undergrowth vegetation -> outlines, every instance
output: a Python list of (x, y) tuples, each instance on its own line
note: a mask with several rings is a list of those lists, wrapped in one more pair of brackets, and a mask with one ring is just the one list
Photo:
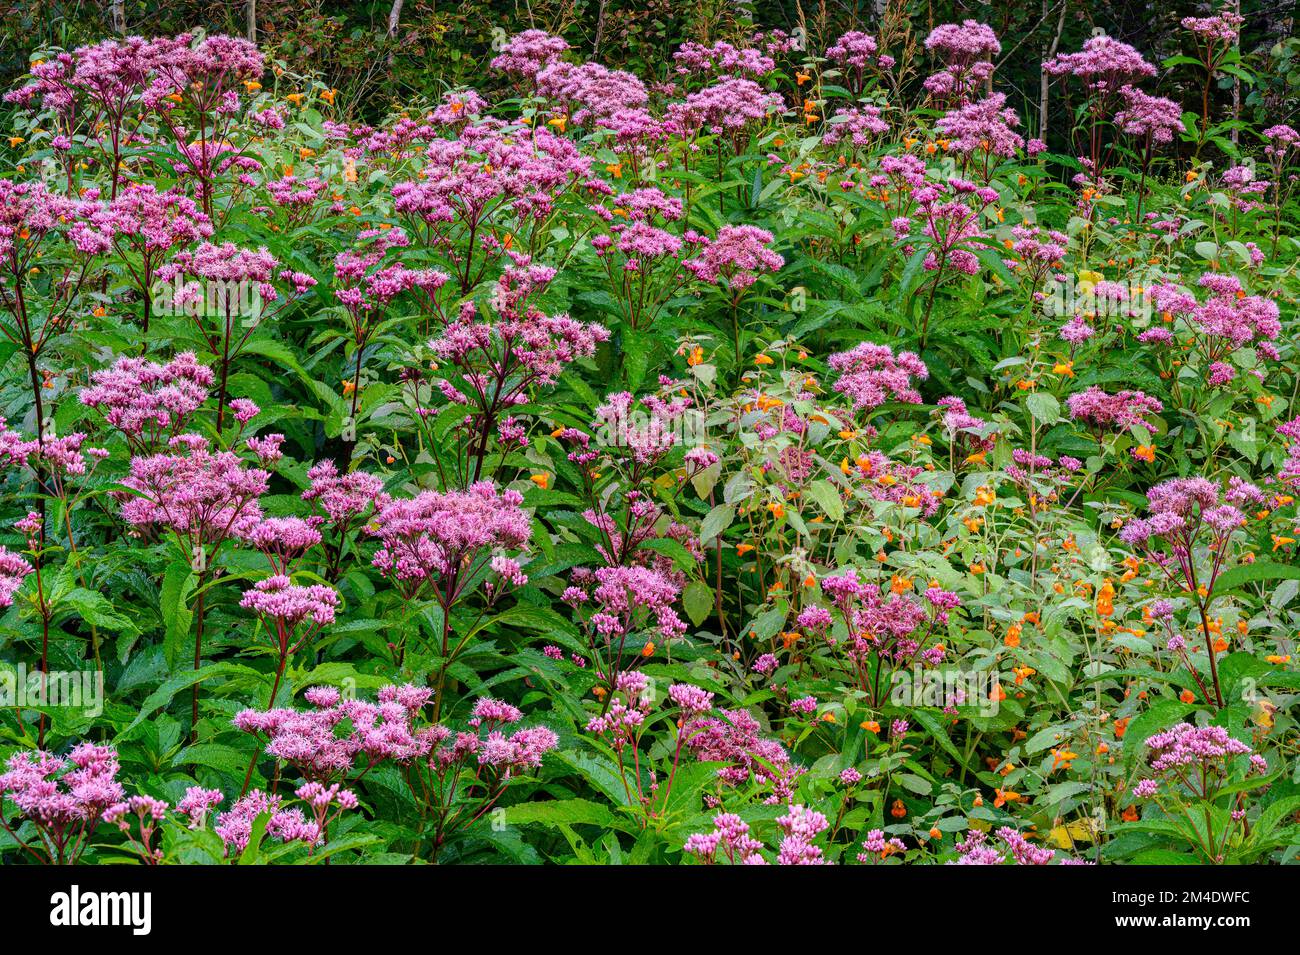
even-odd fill
[[(367, 126), (348, 119), (340, 93), (229, 36), (132, 38), (40, 53), (8, 97), (13, 122), (0, 146), (0, 694), (0, 857), (10, 863), (893, 863), (1290, 862), (1298, 843), (1296, 491), (1300, 476), (1296, 351), (1295, 129), (1216, 115), (1208, 91), (1223, 79), (1254, 83), (1236, 49), (1236, 17), (1184, 20), (1184, 52), (1161, 63), (1102, 33), (1042, 64), (1073, 113), (1068, 150), (1029, 135), (993, 67), (1008, 39), (971, 20), (912, 35), (902, 19), (815, 49), (782, 30), (674, 50), (666, 82), (586, 61), (560, 37), (532, 29), (499, 44), (489, 98), (465, 87)], [(1170, 74), (1207, 90), (1199, 114), (1157, 94)]]

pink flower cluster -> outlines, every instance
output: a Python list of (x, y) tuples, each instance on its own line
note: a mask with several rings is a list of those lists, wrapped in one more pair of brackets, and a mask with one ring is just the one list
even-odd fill
[(871, 104), (838, 109), (828, 122), (822, 140), (824, 145), (835, 145), (847, 140), (853, 147), (860, 148), (870, 145), (873, 140), (888, 133), (890, 127), (881, 117), (881, 109)]
[(717, 770), (718, 780), (729, 786), (742, 786), (752, 781), (766, 793), (764, 801), (772, 805), (793, 800), (796, 781), (804, 770), (792, 762), (789, 754), (777, 740), (761, 735), (759, 722), (746, 709), (719, 710), (719, 716), (702, 716), (688, 722), (683, 729), (687, 748), (702, 762), (716, 762), (728, 764)]
[(501, 48), (499, 53), (491, 62), (491, 68), (522, 79), (534, 80), (539, 72), (559, 59), (569, 48), (569, 44), (563, 38), (551, 35), (540, 29), (529, 29), (510, 38)]
[(323, 459), (306, 472), (311, 485), (301, 494), (303, 500), (312, 501), (324, 511), (330, 523), (341, 533), (345, 533), (355, 521), (370, 509), (383, 491), (384, 485), (382, 479), (363, 471), (355, 471), (340, 475), (336, 463)]
[[(406, 220), (410, 234), (433, 248), (444, 250), (463, 293), (487, 275), (486, 267), (503, 256), (516, 235), (550, 218), (561, 195), (587, 178), (593, 161), (574, 142), (543, 127), (522, 136), (520, 125), (506, 126), (494, 121), (465, 125), (455, 139), (434, 138), (423, 152), (424, 164), (415, 179), (397, 182), (391, 189), (394, 211)], [(477, 240), (464, 245), (471, 234)]]
[(1232, 45), (1237, 39), (1239, 31), (1245, 20), (1241, 15), (1226, 11), (1210, 17), (1185, 17), (1180, 21), (1182, 26), (1205, 41)]
[(693, 41), (687, 41), (679, 46), (673, 55), (676, 73), (683, 76), (695, 74), (712, 76), (737, 75), (758, 79), (772, 72), (776, 67), (775, 59), (761, 49), (752, 46), (738, 47), (725, 41), (717, 41), (708, 47)]
[(695, 857), (704, 864), (715, 864), (718, 860), (718, 850), (721, 849), (727, 861), (732, 864), (767, 864), (759, 852), (764, 844), (751, 835), (749, 825), (733, 813), (721, 813), (713, 818), (713, 828), (710, 832), (690, 834), (682, 848), (685, 853)]
[[(729, 864), (768, 865), (768, 860), (758, 851), (764, 848), (763, 843), (751, 836), (749, 825), (733, 813), (722, 813), (714, 817), (712, 830), (705, 833), (693, 833), (685, 842), (683, 851), (705, 864), (716, 864), (719, 848)], [(793, 804), (776, 821), (784, 837), (777, 850), (776, 865), (820, 865), (827, 864), (820, 847), (812, 841), (831, 826), (824, 815), (801, 804)]]
[(721, 79), (702, 90), (689, 94), (681, 101), (670, 103), (665, 116), (678, 133), (688, 139), (693, 139), (703, 132), (719, 135), (724, 134), (739, 137), (752, 127), (762, 122), (772, 113), (782, 107), (780, 94), (769, 93), (752, 80), (739, 77), (730, 77)]
[[(301, 807), (286, 807), (281, 796), (255, 789), (235, 802), (230, 809), (217, 817), (214, 829), (222, 841), (228, 856), (232, 857), (245, 851), (252, 837), (253, 825), (260, 816), (269, 816), (265, 829), (266, 835), (282, 843), (302, 842), (311, 850), (324, 842), (327, 822), (337, 820), (343, 810), (356, 808), (358, 801), (355, 794), (336, 785), (326, 788), (317, 783), (307, 783), (297, 789), (297, 794), (312, 811), (314, 818), (309, 820)], [(331, 806), (337, 806), (335, 814), (328, 813)]]
[(1287, 440), (1287, 458), (1279, 469), (1279, 478), (1284, 481), (1300, 487), (1300, 416), (1277, 426), (1275, 430), (1277, 434)]
[[(383, 231), (367, 230), (358, 235), (358, 247), (338, 253), (334, 258), (335, 296), (349, 312), (358, 328), (364, 326), (367, 314), (388, 304), (400, 294), (419, 289), (431, 295), (448, 282), (449, 278), (445, 273), (432, 269), (410, 270), (399, 262), (384, 264), (389, 252), (409, 246), (410, 241), (404, 231), (395, 228)], [(364, 340), (358, 331), (356, 335)]]
[(1149, 517), (1127, 521), (1120, 532), (1120, 539), (1131, 546), (1148, 547), (1152, 538), (1167, 541), (1188, 579), (1193, 579), (1192, 550), (1203, 526), (1210, 529), (1212, 536), (1210, 544), (1215, 556), (1215, 563), (1205, 584), (1211, 587), (1220, 567), (1228, 538), (1247, 521), (1242, 506), (1261, 503), (1265, 497), (1259, 489), (1238, 478), (1231, 478), (1226, 492), (1208, 478), (1173, 478), (1156, 485), (1147, 492)]
[[(997, 190), (987, 186), (981, 187), (967, 180), (953, 177), (943, 184), (926, 183), (912, 194), (924, 223), (922, 234), (930, 246), (923, 264), (924, 270), (940, 273), (933, 281), (940, 281), (950, 270), (967, 276), (979, 273), (980, 261), (977, 253), (988, 246), (979, 223), (984, 210), (1000, 200)], [(909, 256), (913, 252), (909, 245), (905, 250)], [(987, 168), (983, 171), (987, 175), (992, 171)]]
[(164, 365), (141, 358), (120, 358), (110, 368), (92, 373), (90, 386), (82, 389), (79, 396), (81, 403), (100, 412), (108, 424), (122, 432), (133, 452), (141, 454), (155, 453), (181, 431), (188, 420), (206, 401), (214, 378), (213, 371), (198, 362), (193, 352), (182, 352)]
[(64, 236), (71, 244), (71, 250), (83, 256), (95, 256), (111, 249), (111, 238), (104, 230), (106, 223), (102, 213), (102, 204), (93, 200), (82, 201), (69, 199), (52, 192), (40, 181), (14, 182), (8, 179), (0, 179), (0, 256), (23, 271), (32, 264), (45, 240), (53, 236)]
[(442, 724), (417, 726), (419, 715), (432, 698), (432, 690), (406, 685), (387, 685), (378, 691), (376, 702), (343, 698), (336, 689), (315, 686), (305, 695), (313, 710), (273, 709), (265, 711), (245, 710), (235, 717), (234, 726), (265, 741), (265, 753), (294, 767), (305, 779), (325, 785), (363, 775), (383, 761), (392, 761), (404, 766), (425, 761), (437, 774), (445, 774), (471, 757), (499, 782), (540, 766), (544, 754), (558, 746), (557, 734), (543, 726), (526, 727), (506, 736), (501, 727), (521, 721), (522, 713), (515, 707), (485, 697), (478, 700), (473, 709), (468, 731), (455, 734)]
[[(1150, 290), (1155, 307), (1176, 319), (1182, 319), (1196, 336), (1193, 343), (1208, 365), (1208, 380), (1213, 388), (1234, 380), (1236, 372), (1228, 360), (1231, 353), (1251, 345), (1261, 360), (1279, 360), (1280, 352), (1274, 343), (1282, 332), (1279, 307), (1271, 298), (1247, 294), (1239, 279), (1233, 275), (1212, 272), (1201, 275), (1197, 284), (1211, 293), (1204, 302), (1200, 302), (1189, 292), (1168, 283), (1158, 284)], [(1161, 338), (1144, 333), (1138, 339), (1145, 342), (1159, 342)]]
[[(188, 281), (178, 287), (173, 296), (173, 305), (180, 309), (195, 309), (205, 306), (211, 290), (217, 290), (217, 306), (224, 314), (227, 309), (234, 311), (239, 307), (235, 290), (243, 283), (255, 288), (262, 302), (274, 302), (280, 295), (272, 281), (277, 275), (278, 260), (264, 247), (254, 250), (240, 248), (229, 241), (217, 245), (205, 241), (192, 252), (184, 251), (177, 253), (168, 264), (157, 270), (157, 278), (163, 282), (188, 276)], [(290, 283), (300, 295), (316, 284), (316, 280), (305, 273), (280, 270), (278, 277)]]
[(1211, 767), (1222, 771), (1224, 762), (1238, 755), (1249, 755), (1253, 752), (1250, 746), (1229, 735), (1225, 728), (1218, 726), (1197, 727), (1187, 723), (1179, 723), (1169, 729), (1145, 739), (1149, 752), (1146, 760), (1154, 772), (1182, 771), (1190, 767)]
[(258, 498), (268, 490), (269, 472), (247, 466), (234, 452), (212, 451), (207, 439), (187, 433), (170, 440), (174, 452), (132, 457), (129, 476), (122, 482), (133, 494), (121, 504), (122, 519), (136, 527), (160, 526), (181, 537), (188, 546), (221, 542), (229, 538), (245, 538), (263, 518)]
[(968, 63), (994, 56), (1001, 52), (1001, 45), (994, 31), (989, 26), (967, 18), (960, 24), (943, 24), (933, 29), (924, 40), (924, 47), (949, 65)]
[(549, 100), (556, 111), (580, 125), (591, 122), (616, 121), (616, 117), (640, 110), (648, 101), (649, 95), (642, 81), (632, 73), (619, 70), (611, 70), (601, 64), (590, 62), (576, 65), (558, 61), (543, 69), (536, 77), (538, 94)]
[(1106, 35), (1099, 35), (1086, 40), (1080, 52), (1060, 54), (1043, 64), (1043, 70), (1051, 76), (1072, 75), (1082, 80), (1087, 90), (1104, 95), (1117, 94), (1122, 87), (1156, 75), (1156, 68), (1145, 61), (1139, 52), (1131, 46)]
[(851, 398), (854, 411), (870, 411), (891, 400), (913, 404), (920, 403), (921, 397), (913, 383), (913, 379), (925, 380), (929, 375), (928, 368), (914, 352), (901, 352), (896, 356), (890, 347), (863, 341), (849, 351), (832, 354), (828, 360), (828, 366), (839, 374), (832, 389)]
[(1137, 390), (1124, 390), (1113, 394), (1105, 392), (1099, 386), (1092, 386), (1071, 396), (1066, 400), (1071, 419), (1082, 421), (1097, 431), (1121, 432), (1135, 426), (1141, 426), (1150, 431), (1157, 431), (1156, 424), (1149, 418), (1163, 411), (1163, 404), (1157, 399)]
[(854, 93), (863, 92), (867, 77), (872, 72), (887, 71), (893, 68), (895, 61), (893, 57), (879, 52), (879, 46), (874, 37), (860, 31), (852, 30), (845, 33), (825, 51), (825, 59), (840, 67), (846, 86)]
[(942, 100), (952, 100), (962, 103), (981, 86), (989, 82), (994, 70), (993, 58), (1001, 51), (1001, 45), (994, 31), (988, 26), (968, 18), (960, 24), (953, 23), (938, 25), (925, 39), (924, 46), (942, 62), (942, 68), (924, 81), (923, 87), (930, 95)]
[(258, 582), (242, 596), (240, 605), (246, 609), (252, 610), (289, 628), (294, 628), (306, 621), (312, 630), (333, 623), (339, 595), (332, 587), (316, 584), (305, 586), (292, 584), (287, 576), (277, 575)]
[(499, 491), (491, 481), (474, 483), (467, 491), (426, 491), (406, 500), (382, 494), (378, 497), (375, 515), (366, 531), (383, 542), (372, 564), (393, 579), (408, 597), (437, 589), (449, 608), (464, 595), (462, 591), (496, 552), (521, 549), (531, 537), (531, 523), (521, 508), (522, 496), (515, 490)]
[[(998, 828), (997, 835), (1006, 848), (1001, 852), (987, 842), (987, 834), (977, 829), (968, 830), (965, 840), (957, 844), (958, 859), (949, 864), (962, 865), (1002, 865), (1007, 863), (1006, 851), (1010, 853), (1013, 865), (1049, 865), (1057, 856), (1056, 850), (1032, 845), (1020, 832), (1008, 826)], [(1064, 865), (1086, 864), (1067, 856), (1058, 861)]]
[[(493, 295), (499, 314), (496, 320), (480, 320), (472, 303), (428, 345), (435, 353), (461, 370), (461, 377), (483, 414), (494, 408), (524, 403), (529, 387), (553, 384), (568, 364), (594, 354), (597, 346), (611, 335), (602, 324), (578, 322), (567, 314), (548, 315), (527, 300), (546, 286), (556, 274), (552, 268), (530, 265), (526, 259), (520, 265), (504, 270)], [(495, 385), (508, 382), (510, 386), (500, 390)], [(450, 380), (446, 386), (457, 393)]]
[(771, 233), (752, 225), (722, 226), (714, 240), (702, 240), (703, 250), (698, 256), (683, 263), (684, 267), (702, 281), (712, 284), (725, 283), (735, 293), (754, 284), (761, 273), (779, 271), (785, 264), (784, 257), (768, 248), (775, 240)]
[(15, 595), (26, 577), (32, 573), (34, 568), (25, 558), (0, 545), (0, 607), (7, 607), (13, 604)]
[(1005, 94), (994, 93), (981, 100), (963, 105), (947, 113), (936, 122), (936, 129), (950, 140), (950, 150), (958, 154), (981, 153), (1010, 159), (1025, 146), (1023, 137), (1013, 131), (1013, 127), (1019, 125), (1019, 117), (1015, 110), (1007, 107)]
[(590, 605), (592, 611), (586, 622), (595, 637), (599, 637), (601, 642), (622, 647), (628, 636), (640, 628), (642, 621), (653, 627), (662, 639), (670, 640), (683, 634), (687, 628), (673, 607), (680, 595), (680, 586), (668, 576), (656, 569), (642, 566), (610, 566), (589, 570), (582, 568), (575, 570), (562, 598), (573, 606)]
[(1175, 134), (1183, 129), (1182, 110), (1178, 103), (1166, 98), (1150, 95), (1130, 85), (1124, 85), (1119, 91), (1125, 106), (1115, 114), (1114, 122), (1122, 132), (1139, 137), (1149, 143), (1166, 144), (1171, 142)]
[[(896, 593), (883, 594), (880, 586), (861, 577), (856, 569), (849, 568), (821, 580), (822, 593), (840, 613), (847, 628), (845, 652), (857, 671), (863, 689), (867, 689), (866, 681), (877, 661), (899, 666), (917, 663), (933, 666), (943, 662), (946, 653), (943, 643), (929, 644), (949, 621), (950, 612), (961, 604), (957, 594), (935, 587), (928, 588), (921, 601)], [(815, 633), (822, 633), (832, 646), (838, 641), (830, 630), (831, 614), (821, 607), (813, 606), (800, 613), (798, 624)]]
[[(120, 768), (116, 751), (110, 747), (81, 742), (64, 759), (43, 751), (14, 753), (6, 762), (6, 772), (0, 775), (0, 824), (18, 843), (43, 861), (60, 864), (74, 864), (84, 851), (94, 831), (106, 812), (122, 800), (123, 788), (116, 778)], [(5, 819), (4, 804), (6, 799), (12, 802), (21, 817), (32, 822), (36, 830), (35, 843), (19, 839), (14, 824)]]
[(101, 232), (111, 237), (119, 251), (130, 250), (140, 259), (138, 267), (127, 266), (133, 280), (146, 300), (152, 295), (155, 273), (170, 251), (210, 237), (213, 233), (212, 221), (200, 210), (195, 202), (175, 189), (160, 192), (150, 183), (131, 183), (100, 210), (93, 213), (91, 219)]

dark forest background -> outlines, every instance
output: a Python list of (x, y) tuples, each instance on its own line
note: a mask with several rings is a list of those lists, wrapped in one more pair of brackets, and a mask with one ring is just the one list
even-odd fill
[[(925, 57), (916, 45), (934, 25), (973, 17), (994, 27), (1003, 42), (996, 82), (1025, 119), (1026, 131), (1058, 142), (1069, 129), (1068, 101), (1044, 83), (1039, 64), (1054, 51), (1073, 51), (1098, 30), (1132, 44), (1155, 64), (1184, 50), (1187, 36), (1178, 23), (1182, 17), (1236, 9), (1244, 18), (1241, 53), (1249, 83), (1223, 73), (1213, 94), (1217, 120), (1237, 116), (1246, 126), (1295, 121), (1300, 110), (1300, 39), (1296, 35), (1296, 0), (1227, 0), (1226, 4), (1172, 0), (1154, 5), (1140, 0), (1021, 0), (989, 3), (936, 0), (741, 0), (341, 0), (118, 0), (66, 2), (29, 0), (0, 5), (0, 78), (6, 86), (23, 73), (33, 51), (51, 46), (69, 48), (115, 34), (172, 34), (193, 29), (249, 35), (293, 72), (315, 73), (340, 92), (339, 102), (351, 119), (377, 120), (395, 107), (410, 108), (452, 86), (470, 85), (487, 92), (500, 80), (485, 69), (495, 42), (531, 26), (564, 35), (580, 54), (652, 79), (671, 76), (671, 52), (681, 41), (741, 40), (757, 29), (803, 30), (810, 53), (819, 53), (847, 28), (880, 34), (885, 50), (896, 56), (902, 69), (924, 77)], [(1157, 91), (1197, 109), (1201, 93), (1196, 75), (1186, 70), (1162, 70)]]

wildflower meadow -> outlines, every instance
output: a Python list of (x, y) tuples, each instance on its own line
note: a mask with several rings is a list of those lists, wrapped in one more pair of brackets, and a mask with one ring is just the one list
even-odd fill
[[(1300, 378), (1295, 301), (1300, 288), (1300, 65), (1254, 4), (1200, 5), (1142, 43), (1069, 0), (1021, 11), (888, 0), (865, 10), (741, 9), (664, 38), (569, 19), (487, 22), (475, 60), (382, 91), (334, 82), (275, 31), (109, 27), (74, 44), (46, 37), (13, 68), (0, 116), (0, 859), (8, 866), (575, 864), (932, 866), (1287, 864), (1300, 854), (1300, 561)], [(455, 28), (425, 36), (425, 6), (396, 3), (387, 38), (458, 50)], [(380, 45), (370, 66), (398, 72), (407, 61)]]

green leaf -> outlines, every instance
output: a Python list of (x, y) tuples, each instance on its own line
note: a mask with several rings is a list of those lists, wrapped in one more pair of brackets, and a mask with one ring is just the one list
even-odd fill
[(681, 542), (670, 538), (658, 538), (645, 541), (639, 546), (670, 558), (681, 570), (693, 571), (699, 561), (690, 553)]
[(784, 608), (776, 607), (765, 611), (757, 616), (749, 628), (750, 637), (756, 642), (760, 642), (768, 640), (780, 632), (788, 615)]
[(628, 805), (624, 780), (620, 778), (617, 767), (607, 759), (597, 758), (587, 753), (573, 750), (563, 750), (555, 753), (556, 758), (578, 772), (585, 781), (617, 806)]
[(550, 826), (588, 824), (609, 828), (615, 823), (617, 817), (604, 805), (579, 798), (570, 799), (527, 802), (508, 807), (505, 811), (505, 821), (511, 825), (538, 824)]
[(693, 624), (698, 627), (709, 615), (714, 610), (715, 600), (713, 590), (709, 585), (700, 581), (693, 581), (684, 588), (682, 600), (685, 609)]
[(958, 765), (963, 766), (970, 770), (962, 754), (951, 740), (946, 729), (934, 713), (923, 709), (917, 708), (909, 712), (910, 717), (926, 729), (927, 733), (951, 756), (957, 761)]
[(818, 480), (812, 482), (807, 489), (809, 495), (832, 521), (840, 521), (844, 515), (844, 509), (843, 502), (835, 485), (826, 480)]
[(264, 676), (260, 672), (245, 666), (229, 662), (207, 663), (199, 669), (186, 671), (172, 677), (166, 681), (148, 696), (133, 720), (117, 734), (116, 738), (119, 742), (127, 738), (132, 731), (156, 712), (169, 704), (176, 694), (199, 683), (218, 676), (239, 676), (248, 677), (260, 684)]
[(245, 773), (250, 758), (247, 752), (228, 745), (216, 744), (200, 744), (183, 749), (172, 761), (172, 766), (203, 766), (239, 778)]
[(195, 587), (196, 577), (190, 565), (183, 561), (177, 560), (167, 567), (159, 599), (159, 611), (164, 625), (164, 654), (169, 666), (174, 667), (182, 658), (182, 644), (190, 632), (194, 614), (189, 608), (189, 599)]
[(735, 519), (735, 508), (730, 504), (723, 503), (713, 507), (703, 519), (700, 530), (700, 544), (706, 544), (723, 532)]
[(245, 848), (237, 860), (237, 865), (255, 865), (261, 862), (261, 843), (265, 835), (267, 827), (271, 818), (271, 813), (263, 812), (257, 816), (252, 825), (250, 835)]
[(59, 602), (59, 608), (69, 607), (85, 622), (117, 632), (131, 633), (136, 631), (134, 624), (115, 609), (110, 601), (103, 594), (78, 587), (67, 593)]
[(1060, 420), (1060, 403), (1053, 395), (1043, 392), (1036, 392), (1029, 395), (1026, 400), (1026, 407), (1034, 419), (1045, 425), (1051, 425)]
[(1216, 580), (1213, 593), (1215, 597), (1223, 596), (1229, 593), (1240, 590), (1250, 583), (1289, 579), (1300, 580), (1300, 565), (1256, 562), (1235, 567), (1223, 572)]
[(1161, 848), (1143, 850), (1132, 859), (1133, 864), (1142, 865), (1195, 865), (1200, 864), (1200, 860), (1194, 855)]

